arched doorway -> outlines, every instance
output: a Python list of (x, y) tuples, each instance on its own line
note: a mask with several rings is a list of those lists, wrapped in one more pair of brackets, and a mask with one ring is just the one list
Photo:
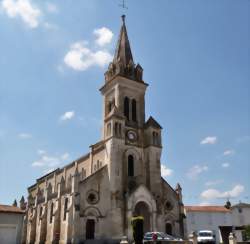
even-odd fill
[(172, 227), (171, 223), (166, 223), (165, 226), (165, 232), (170, 235), (172, 235)]
[(143, 227), (144, 234), (146, 232), (152, 231), (151, 229), (150, 212), (147, 204), (146, 203), (141, 201), (142, 202), (138, 202), (135, 207), (134, 212), (134, 216), (143, 216), (144, 220)]
[(94, 239), (95, 231), (95, 220), (93, 219), (87, 219), (86, 226), (86, 239)]

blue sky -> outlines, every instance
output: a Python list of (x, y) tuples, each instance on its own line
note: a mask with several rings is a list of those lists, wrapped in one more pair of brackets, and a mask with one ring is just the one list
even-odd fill
[[(146, 113), (155, 117), (164, 129), (163, 136), (162, 174), (173, 187), (178, 181), (183, 186), (184, 204), (223, 204), (228, 197), (234, 202), (243, 201), (250, 202), (250, 123), (249, 46), (250, 40), (249, 22), (250, 0), (215, 0), (205, 1), (197, 0), (181, 1), (152, 0), (138, 1), (127, 0), (126, 21), (134, 58), (144, 69), (144, 79), (149, 85), (146, 97)], [(105, 71), (108, 63), (113, 54), (121, 23), (120, 16), (124, 11), (118, 6), (121, 1), (84, 0), (0, 0), (0, 7), (0, 131), (0, 203), (11, 204), (15, 198), (20, 199), (21, 195), (26, 195), (26, 188), (50, 169), (63, 166), (89, 151), (89, 145), (100, 140), (101, 132), (102, 98), (98, 90), (103, 84)]]

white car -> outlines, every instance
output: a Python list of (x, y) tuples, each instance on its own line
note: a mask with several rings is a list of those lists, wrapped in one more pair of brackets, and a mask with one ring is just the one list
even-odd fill
[(197, 240), (199, 244), (205, 244), (203, 243), (210, 244), (214, 244), (216, 243), (214, 233), (213, 235), (213, 231), (209, 230), (200, 230), (202, 231), (198, 231), (198, 237), (197, 237), (198, 239)]

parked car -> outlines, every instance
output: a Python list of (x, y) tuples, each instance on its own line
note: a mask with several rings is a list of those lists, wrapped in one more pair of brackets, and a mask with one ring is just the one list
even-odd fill
[(215, 234), (214, 236), (213, 231), (209, 230), (200, 230), (202, 231), (198, 231), (197, 236), (197, 240), (199, 244), (205, 244), (203, 243), (210, 244), (214, 244), (216, 243), (215, 238)]
[(163, 232), (149, 232), (145, 233), (143, 241), (145, 244), (145, 242), (158, 241), (182, 241), (182, 239), (181, 238), (177, 238), (167, 234)]

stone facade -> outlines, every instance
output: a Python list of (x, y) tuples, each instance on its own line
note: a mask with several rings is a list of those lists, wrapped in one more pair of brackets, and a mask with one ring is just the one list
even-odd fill
[(94, 145), (90, 145), (90, 152), (61, 169), (56, 170), (38, 179), (36, 183), (28, 188), (29, 193), (26, 218), (26, 227), (23, 243), (79, 243), (87, 239), (108, 240), (113, 239), (120, 240), (122, 236), (127, 236), (130, 241), (132, 237), (130, 222), (132, 215), (144, 215), (144, 231), (166, 231), (177, 236), (183, 236), (183, 216), (182, 189), (178, 183), (175, 190), (161, 177), (161, 153), (162, 149), (161, 136), (161, 127), (152, 116), (145, 122), (145, 93), (148, 85), (143, 80), (143, 70), (139, 64), (135, 65), (130, 47), (125, 24), (125, 18), (123, 15), (123, 21), (117, 46), (113, 61), (105, 74), (105, 84), (100, 90), (103, 97), (103, 122), (102, 139)]

